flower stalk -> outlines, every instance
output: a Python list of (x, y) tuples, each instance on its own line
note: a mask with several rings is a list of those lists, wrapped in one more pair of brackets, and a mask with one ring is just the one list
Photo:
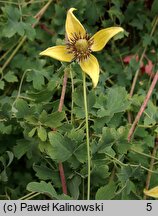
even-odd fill
[[(101, 51), (105, 46), (109, 40), (119, 33), (124, 31), (124, 29), (120, 27), (111, 27), (100, 30), (90, 37), (83, 26), (73, 13), (77, 9), (73, 8), (70, 8), (67, 13), (65, 25), (65, 45), (59, 45), (48, 48), (40, 53), (40, 55), (48, 56), (52, 58), (56, 59), (62, 62), (67, 62), (71, 63), (72, 61), (76, 61), (80, 66), (83, 73), (83, 83), (84, 105), (85, 109), (86, 127), (86, 133), (87, 153), (88, 175), (87, 198), (89, 201), (90, 197), (90, 183), (91, 161), (91, 155), (89, 137), (88, 114), (87, 102), (86, 91), (86, 74), (91, 78), (94, 89), (97, 85), (99, 80), (99, 76), (100, 70), (99, 63), (96, 57), (91, 53), (94, 52)], [(71, 116), (71, 123), (72, 121), (72, 114)], [(73, 108), (73, 102), (72, 105)]]
[(83, 71), (83, 87), (84, 103), (85, 112), (86, 128), (86, 135), (87, 151), (87, 158), (88, 172), (88, 176), (87, 191), (87, 200), (91, 199), (90, 198), (90, 180), (91, 164), (91, 154), (90, 149), (89, 134), (88, 116), (87, 98), (86, 91), (86, 75)]

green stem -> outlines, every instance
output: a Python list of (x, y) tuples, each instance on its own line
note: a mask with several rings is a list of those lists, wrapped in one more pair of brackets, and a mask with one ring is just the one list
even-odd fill
[(37, 192), (31, 196), (27, 197), (28, 198), (24, 200), (29, 200), (41, 194), (40, 192)]
[(71, 84), (72, 92), (71, 99), (72, 97), (71, 104), (71, 124), (73, 124), (73, 111), (74, 103), (73, 99), (74, 89), (74, 83), (73, 78), (72, 69), (70, 68)]
[(24, 35), (21, 39), (21, 40), (17, 46), (9, 57), (4, 64), (1, 69), (2, 69), (2, 73), (4, 70), (10, 62), (15, 55), (18, 51), (22, 45), (25, 41), (27, 37), (25, 36)]
[(83, 71), (83, 86), (84, 102), (85, 111), (86, 123), (86, 134), (87, 150), (87, 155), (88, 171), (88, 178), (87, 193), (87, 200), (91, 199), (90, 198), (90, 178), (91, 164), (90, 149), (89, 134), (88, 118), (88, 112), (87, 103), (86, 88), (86, 75)]
[(31, 71), (32, 70), (28, 69), (26, 70), (25, 70), (22, 76), (19, 87), (17, 96), (14, 101), (12, 105), (12, 109), (13, 108), (17, 100), (19, 99), (21, 91), (22, 86), (24, 79), (24, 78), (26, 74), (26, 73)]
[[(2, 73), (1, 77), (2, 75), (1, 79), (3, 79), (3, 72), (4, 70), (16, 54), (26, 40), (27, 38), (26, 34), (25, 36), (21, 37), (21, 39), (17, 46), (9, 57), (1, 68), (1, 73)], [(54, 0), (49, 0), (45, 6), (43, 7), (42, 8), (34, 17), (35, 19), (36, 17), (36, 21), (33, 25), (32, 23), (32, 28), (34, 28), (38, 23), (43, 15), (46, 11), (49, 6), (52, 2)], [(2, 2), (1, 0), (0, 2)], [(31, 3), (30, 1), (29, 3)], [(19, 6), (19, 3), (18, 4)]]
[(36, 192), (32, 192), (18, 199), (19, 200), (25, 200), (31, 196), (35, 194), (36, 194)]

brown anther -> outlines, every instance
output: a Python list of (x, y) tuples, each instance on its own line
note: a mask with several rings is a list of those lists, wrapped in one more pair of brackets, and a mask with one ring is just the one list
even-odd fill
[(73, 33), (71, 37), (72, 38), (70, 38), (66, 40), (66, 44), (68, 52), (68, 53), (72, 53), (74, 56), (74, 61), (75, 59), (78, 63), (79, 62), (88, 58), (89, 57), (91, 52), (92, 52), (91, 47), (93, 43), (93, 39), (90, 39), (89, 35), (86, 33), (83, 37), (80, 32), (78, 33)]

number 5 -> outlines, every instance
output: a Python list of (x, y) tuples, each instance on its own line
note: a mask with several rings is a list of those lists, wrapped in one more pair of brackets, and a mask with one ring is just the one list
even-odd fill
[(147, 211), (151, 211), (152, 209), (152, 203), (147, 203), (146, 208)]

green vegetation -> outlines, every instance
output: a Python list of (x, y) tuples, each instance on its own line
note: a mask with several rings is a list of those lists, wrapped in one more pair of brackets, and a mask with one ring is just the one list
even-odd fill
[[(87, 199), (87, 162), (86, 127), (82, 72), (80, 67), (76, 62), (64, 63), (48, 57), (38, 56), (40, 52), (51, 46), (64, 44), (65, 34), (65, 22), (67, 10), (72, 7), (76, 8), (75, 14), (91, 36), (100, 29), (115, 26), (120, 26), (126, 30), (112, 38), (103, 50), (95, 53), (100, 65), (100, 74), (98, 86), (94, 89), (90, 78), (86, 75), (89, 132), (91, 157), (91, 176), (90, 199), (117, 199), (121, 200), (146, 199), (143, 192), (144, 188), (149, 189), (158, 185), (158, 101), (158, 86), (156, 86), (158, 70), (158, 1), (142, 0), (138, 1), (132, 0), (55, 0), (0, 0), (0, 27), (1, 31), (0, 38), (0, 199)], [(65, 85), (66, 91), (63, 106), (60, 99)], [(65, 176), (66, 184), (60, 180), (63, 167)], [(141, 114), (139, 111), (143, 103), (147, 103)], [(132, 123), (136, 123), (131, 131)], [(63, 80), (68, 81), (63, 86)], [(138, 113), (139, 120), (135, 121)], [(150, 99), (145, 97), (150, 94)]]

